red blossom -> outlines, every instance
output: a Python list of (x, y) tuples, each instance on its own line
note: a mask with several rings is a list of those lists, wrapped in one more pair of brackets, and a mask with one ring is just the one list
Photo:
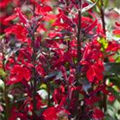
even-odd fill
[(20, 82), (24, 79), (27, 81), (29, 81), (31, 77), (31, 73), (29, 69), (28, 68), (21, 65), (14, 65), (11, 71), (9, 72), (11, 73), (9, 77), (8, 84), (12, 84)]
[(88, 69), (87, 73), (87, 77), (90, 82), (94, 82), (95, 79), (99, 80), (97, 81), (103, 80), (103, 72), (104, 68), (102, 62), (99, 62), (94, 64)]
[(108, 100), (108, 101), (112, 103), (113, 101), (114, 103), (115, 97), (114, 95), (113, 95), (109, 95)]
[(8, 6), (7, 5), (13, 0), (1, 0), (0, 3), (0, 8), (4, 8)]
[(15, 25), (11, 27), (6, 28), (5, 31), (6, 35), (14, 34), (19, 41), (24, 42), (28, 42), (29, 44), (29, 39), (27, 37), (27, 33), (28, 35), (27, 29), (21, 25), (17, 24), (19, 25)]
[(95, 120), (99, 120), (104, 118), (104, 113), (102, 112), (103, 111), (97, 108), (94, 108), (93, 117)]
[(69, 112), (63, 108), (57, 107), (50, 107), (46, 109), (43, 114), (45, 120), (55, 120), (59, 119), (60, 116), (61, 118), (61, 112), (63, 116), (65, 115), (69, 115)]

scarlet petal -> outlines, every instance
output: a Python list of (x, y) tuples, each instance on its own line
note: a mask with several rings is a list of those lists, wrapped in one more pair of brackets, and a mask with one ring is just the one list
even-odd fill
[(3, 21), (7, 22), (12, 20), (16, 18), (18, 16), (15, 14), (12, 15), (4, 19), (6, 20)]
[(93, 118), (98, 119), (103, 119), (104, 115), (104, 113), (102, 112), (103, 111), (97, 108), (94, 109)]
[(91, 105), (99, 101), (100, 99), (98, 97), (94, 96), (93, 97), (85, 99), (86, 103), (89, 105)]
[(17, 77), (10, 77), (8, 82), (6, 83), (10, 85), (12, 84), (16, 84), (14, 83), (20, 82), (15, 78)]
[(120, 35), (120, 30), (117, 30), (117, 29), (113, 31), (113, 34), (118, 35)]
[(57, 108), (53, 107), (50, 107), (44, 111), (43, 115), (45, 119), (46, 120), (56, 120), (57, 118)]
[(95, 20), (91, 25), (87, 27), (85, 31), (88, 32), (92, 30), (94, 27), (95, 29), (95, 27), (97, 24), (97, 20)]
[(36, 68), (36, 70), (40, 76), (45, 76), (45, 72), (42, 66), (42, 65), (39, 64)]
[(19, 17), (21, 22), (24, 22), (22, 23), (27, 24), (28, 22), (28, 20), (25, 16), (21, 11), (20, 8), (16, 8), (15, 10)]
[(87, 72), (87, 77), (90, 82), (92, 82), (95, 76), (95, 73), (92, 65), (90, 69), (89, 67), (89, 70)]
[(14, 65), (13, 69), (11, 70), (11, 74), (15, 74), (19, 71), (20, 71), (21, 68), (20, 65)]
[(102, 80), (103, 79), (103, 75), (102, 72), (104, 72), (100, 70), (102, 69), (95, 67), (97, 66), (94, 66), (94, 70), (96, 74), (96, 76), (98, 80)]
[(24, 69), (24, 73), (22, 74), (24, 74), (24, 78), (28, 81), (30, 80), (31, 76), (30, 70), (27, 68), (22, 68)]
[(120, 27), (120, 23), (116, 22), (115, 21), (115, 25), (119, 27)]

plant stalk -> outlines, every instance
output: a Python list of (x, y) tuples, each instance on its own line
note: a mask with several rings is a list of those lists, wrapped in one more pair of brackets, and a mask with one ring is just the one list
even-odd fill
[[(101, 0), (101, 6), (100, 10), (101, 14), (102, 25), (104, 34), (106, 37), (106, 30), (105, 23), (105, 19), (104, 8), (104, 4), (103, 0)], [(105, 94), (103, 94), (103, 99), (102, 106), (104, 110), (105, 113), (107, 109), (107, 95)], [(105, 86), (106, 84), (106, 78), (105, 76), (103, 83)], [(107, 60), (107, 62), (108, 62), (108, 61)]]
[[(8, 119), (10, 116), (10, 109), (8, 108), (10, 108), (8, 95), (6, 81), (6, 77), (7, 76), (3, 77), (4, 83), (4, 94), (5, 104), (5, 108), (6, 120), (8, 120)], [(2, 60), (3, 69), (6, 73), (5, 66), (5, 57), (4, 50), (2, 51), (3, 57), (3, 62)]]
[[(81, 35), (81, 16), (82, 16), (81, 12), (82, 0), (79, 0), (78, 3), (79, 8), (78, 11), (78, 18), (77, 31), (77, 66), (79, 66), (79, 63), (81, 59), (81, 44), (82, 40)], [(79, 119), (79, 113), (80, 115), (79, 110), (79, 93), (80, 92), (76, 91), (76, 102), (77, 100), (76, 105), (76, 120)], [(81, 75), (80, 72), (79, 70), (78, 72), (78, 67), (76, 67), (76, 82), (78, 85), (78, 80), (79, 80)]]
[(104, 11), (104, 7), (103, 0), (101, 0), (101, 6), (100, 10), (101, 14), (102, 25), (104, 34), (106, 35), (105, 20), (104, 16), (105, 18)]
[(32, 45), (33, 51), (32, 58), (32, 62), (34, 67), (33, 68), (32, 74), (33, 82), (33, 120), (36, 120), (36, 102), (38, 101), (36, 101), (37, 87), (37, 81), (36, 77), (37, 73), (36, 75), (36, 68), (35, 70), (36, 64), (36, 49), (34, 45), (36, 44), (34, 44), (35, 38), (33, 34), (32, 39)]
[(82, 42), (81, 37), (81, 0), (79, 2), (78, 16), (78, 27), (77, 25), (78, 30), (77, 37), (77, 51), (78, 63), (81, 59), (81, 40)]

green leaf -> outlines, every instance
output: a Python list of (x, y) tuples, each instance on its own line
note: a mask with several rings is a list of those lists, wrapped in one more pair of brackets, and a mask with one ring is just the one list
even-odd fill
[(108, 43), (106, 39), (102, 37), (99, 41), (99, 42), (101, 45), (102, 46), (101, 50), (103, 51), (108, 47)]
[(109, 0), (103, 0), (105, 8), (106, 6), (107, 8)]
[(120, 56), (119, 56), (116, 58), (116, 62), (119, 63), (120, 63)]
[(40, 85), (40, 89), (47, 89), (47, 85), (43, 83)]
[(0, 40), (5, 37), (5, 34), (1, 34), (3, 35), (0, 35)]
[(115, 119), (108, 115), (104, 117), (106, 118), (103, 120), (115, 120)]
[(116, 53), (113, 57), (114, 58), (116, 63), (120, 63), (120, 50), (117, 52)]
[(113, 76), (109, 78), (111, 82), (115, 85), (119, 87), (120, 85), (120, 76), (118, 75), (119, 76), (116, 75), (114, 76)]
[(116, 99), (113, 105), (116, 111), (118, 111), (120, 108), (120, 102), (117, 100)]
[(6, 76), (6, 72), (1, 68), (0, 69), (0, 76), (2, 76), (4, 78)]
[(110, 75), (108, 74), (113, 75), (120, 75), (120, 63), (105, 63), (104, 67), (105, 67), (104, 75), (105, 74), (106, 75)]

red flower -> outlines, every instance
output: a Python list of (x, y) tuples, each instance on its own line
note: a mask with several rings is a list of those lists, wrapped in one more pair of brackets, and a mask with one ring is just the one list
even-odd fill
[(83, 55), (83, 57), (80, 63), (81, 64), (84, 66), (84, 70), (86, 73), (86, 75), (88, 79), (90, 82), (94, 82), (98, 81), (103, 80), (103, 74), (104, 68), (102, 58), (103, 60), (103, 55), (101, 51), (101, 47), (98, 41), (96, 40), (94, 40), (88, 44), (86, 44)]
[(37, 64), (36, 70), (40, 76), (44, 77), (45, 76), (45, 72), (43, 67), (40, 63), (38, 66)]
[(103, 80), (103, 74), (104, 68), (102, 62), (98, 62), (90, 66), (87, 72), (87, 77), (90, 82), (93, 82), (96, 78), (98, 81)]
[[(113, 56), (120, 48), (120, 44), (115, 41), (109, 41), (108, 44), (108, 48), (107, 46), (106, 52), (109, 54), (111, 51)], [(110, 53), (110, 55), (111, 55), (111, 54)]]
[(7, 7), (7, 6), (10, 2), (12, 0), (1, 0), (0, 3), (0, 8), (4, 8)]
[(120, 35), (120, 30), (117, 29), (113, 31), (113, 34), (118, 35)]
[(17, 108), (15, 107), (13, 107), (11, 111), (11, 115), (9, 119), (7, 120), (17, 120), (17, 118), (21, 119), (22, 120), (27, 120), (27, 115), (19, 112)]
[(14, 34), (19, 41), (24, 42), (29, 42), (29, 39), (27, 39), (27, 33), (28, 33), (26, 28), (21, 25), (17, 24), (17, 25), (12, 26), (5, 29), (6, 36), (7, 35)]
[(44, 111), (43, 114), (44, 120), (57, 120), (60, 118), (58, 117), (63, 117), (63, 118), (70, 114), (68, 111), (63, 108), (57, 107), (50, 107)]
[(63, 85), (61, 85), (61, 87), (54, 90), (53, 94), (53, 98), (55, 102), (55, 104), (59, 104), (61, 106), (65, 104), (66, 100), (65, 101), (66, 96), (65, 93), (65, 89)]
[(16, 120), (18, 116), (16, 112), (16, 110), (17, 112), (16, 107), (13, 107), (11, 111), (13, 112), (11, 112), (12, 114), (9, 119), (10, 120)]
[(46, 120), (56, 120), (57, 118), (57, 111), (58, 113), (57, 108), (53, 107), (49, 107), (51, 108), (46, 109), (43, 114), (43, 115), (45, 119)]
[(27, 81), (29, 81), (31, 77), (31, 73), (29, 69), (28, 68), (21, 65), (14, 65), (11, 71), (10, 70), (10, 75), (9, 79), (8, 84), (13, 84), (19, 82), (20, 82), (24, 79)]
[(118, 35), (120, 35), (120, 23), (116, 22), (115, 25), (116, 25), (116, 29), (114, 31), (113, 29), (113, 34)]
[(114, 102), (115, 98), (115, 96), (113, 95), (109, 95), (108, 100), (110, 102)]
[(86, 97), (85, 101), (87, 104), (88, 105), (92, 105), (100, 100), (98, 97), (94, 96), (93, 97), (87, 98)]
[(97, 108), (94, 108), (93, 115), (92, 115), (95, 120), (98, 120), (103, 119), (104, 115), (104, 113), (102, 112), (103, 111)]

